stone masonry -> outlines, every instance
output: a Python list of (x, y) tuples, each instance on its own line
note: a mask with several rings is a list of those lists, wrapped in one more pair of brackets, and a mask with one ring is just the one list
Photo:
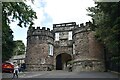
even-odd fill
[(74, 22), (68, 22), (70, 23), (53, 24), (53, 30), (49, 31), (51, 30), (48, 28), (42, 27), (42, 29), (39, 28), (41, 27), (37, 27), (35, 30), (35, 27), (30, 28), (27, 33), (27, 45), (26, 60), (27, 70), (30, 71), (39, 71), (56, 70), (71, 70), (76, 72), (83, 71), (103, 71), (105, 70), (104, 63), (104, 49), (101, 43), (95, 39), (94, 32), (90, 30), (91, 23), (87, 21), (85, 25), (81, 24), (80, 25), (80, 26)]

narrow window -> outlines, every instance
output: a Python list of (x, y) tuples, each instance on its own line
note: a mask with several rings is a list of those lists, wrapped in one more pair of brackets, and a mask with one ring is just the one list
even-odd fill
[(55, 33), (55, 41), (59, 41), (59, 33)]
[(75, 44), (73, 44), (73, 54), (75, 54)]
[(39, 40), (39, 36), (36, 36), (36, 39)]
[(41, 58), (41, 64), (45, 64), (45, 59), (43, 58)]
[(68, 40), (72, 40), (72, 31), (70, 31), (68, 36)]
[(48, 54), (51, 56), (53, 56), (53, 45), (49, 44), (49, 48), (48, 51), (49, 49)]

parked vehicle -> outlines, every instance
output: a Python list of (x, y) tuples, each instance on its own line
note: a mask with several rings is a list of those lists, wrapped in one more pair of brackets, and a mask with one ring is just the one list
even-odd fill
[(13, 73), (14, 69), (14, 64), (11, 62), (6, 62), (2, 64), (2, 72), (6, 72)]

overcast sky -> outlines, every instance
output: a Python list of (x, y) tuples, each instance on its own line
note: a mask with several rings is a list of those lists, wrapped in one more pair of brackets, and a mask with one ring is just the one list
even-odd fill
[[(53, 24), (63, 23), (70, 22), (76, 22), (77, 24), (84, 23), (92, 19), (90, 18), (92, 17), (87, 16), (88, 12), (85, 10), (89, 7), (95, 6), (94, 1), (92, 0), (33, 0), (35, 1), (33, 5), (30, 1), (31, 0), (28, 0), (28, 2), (26, 4), (31, 6), (32, 8), (37, 14), (38, 19), (36, 20), (34, 20), (35, 25), (33, 26), (38, 27), (36, 26), (51, 28), (49, 29), (53, 29)], [(12, 23), (11, 26), (12, 29), (14, 33), (13, 32), (14, 38), (14, 40), (23, 40), (26, 46), (27, 28), (21, 28), (16, 25), (16, 23)]]

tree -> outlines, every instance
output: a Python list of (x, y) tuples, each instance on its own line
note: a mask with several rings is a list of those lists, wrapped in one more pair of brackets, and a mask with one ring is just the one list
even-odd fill
[(13, 51), (13, 55), (20, 55), (25, 53), (25, 46), (23, 42), (21, 41), (23, 40), (16, 40), (18, 41), (14, 41), (15, 46)]
[(13, 54), (13, 49), (15, 45), (14, 46), (13, 37), (12, 33), (14, 32), (10, 29), (10, 28), (9, 24), (14, 21), (17, 20), (19, 21), (18, 26), (21, 27), (32, 27), (33, 23), (34, 25), (33, 20), (37, 18), (36, 13), (32, 10), (30, 6), (28, 6), (23, 2), (2, 2), (2, 30), (3, 28), (2, 37), (2, 46), (3, 44), (2, 49), (2, 60), (3, 62), (7, 60), (13, 55), (12, 52)]
[(7, 60), (11, 57), (13, 50), (14, 45), (13, 40), (13, 34), (12, 36), (13, 31), (10, 29), (10, 25), (9, 27), (8, 25), (4, 23), (4, 20), (3, 22), (2, 20), (3, 24), (2, 26), (6, 26), (7, 27), (3, 27), (2, 32), (2, 59), (3, 61)]
[(120, 51), (119, 48), (120, 42), (119, 38), (120, 34), (120, 2), (110, 2), (112, 3), (103, 2), (105, 3), (101, 2), (97, 2), (95, 7), (90, 7), (87, 9), (90, 13), (91, 14), (87, 14), (92, 17), (93, 21), (93, 23), (95, 26), (91, 28), (96, 32), (96, 38), (103, 43), (104, 43), (107, 51), (106, 55), (107, 53), (108, 62), (110, 62), (109, 65), (110, 67), (111, 65), (113, 70), (113, 67), (115, 70), (115, 66), (114, 68), (113, 66), (113, 65), (116, 66), (117, 70), (119, 68), (117, 68), (120, 64), (120, 53), (119, 55)]

